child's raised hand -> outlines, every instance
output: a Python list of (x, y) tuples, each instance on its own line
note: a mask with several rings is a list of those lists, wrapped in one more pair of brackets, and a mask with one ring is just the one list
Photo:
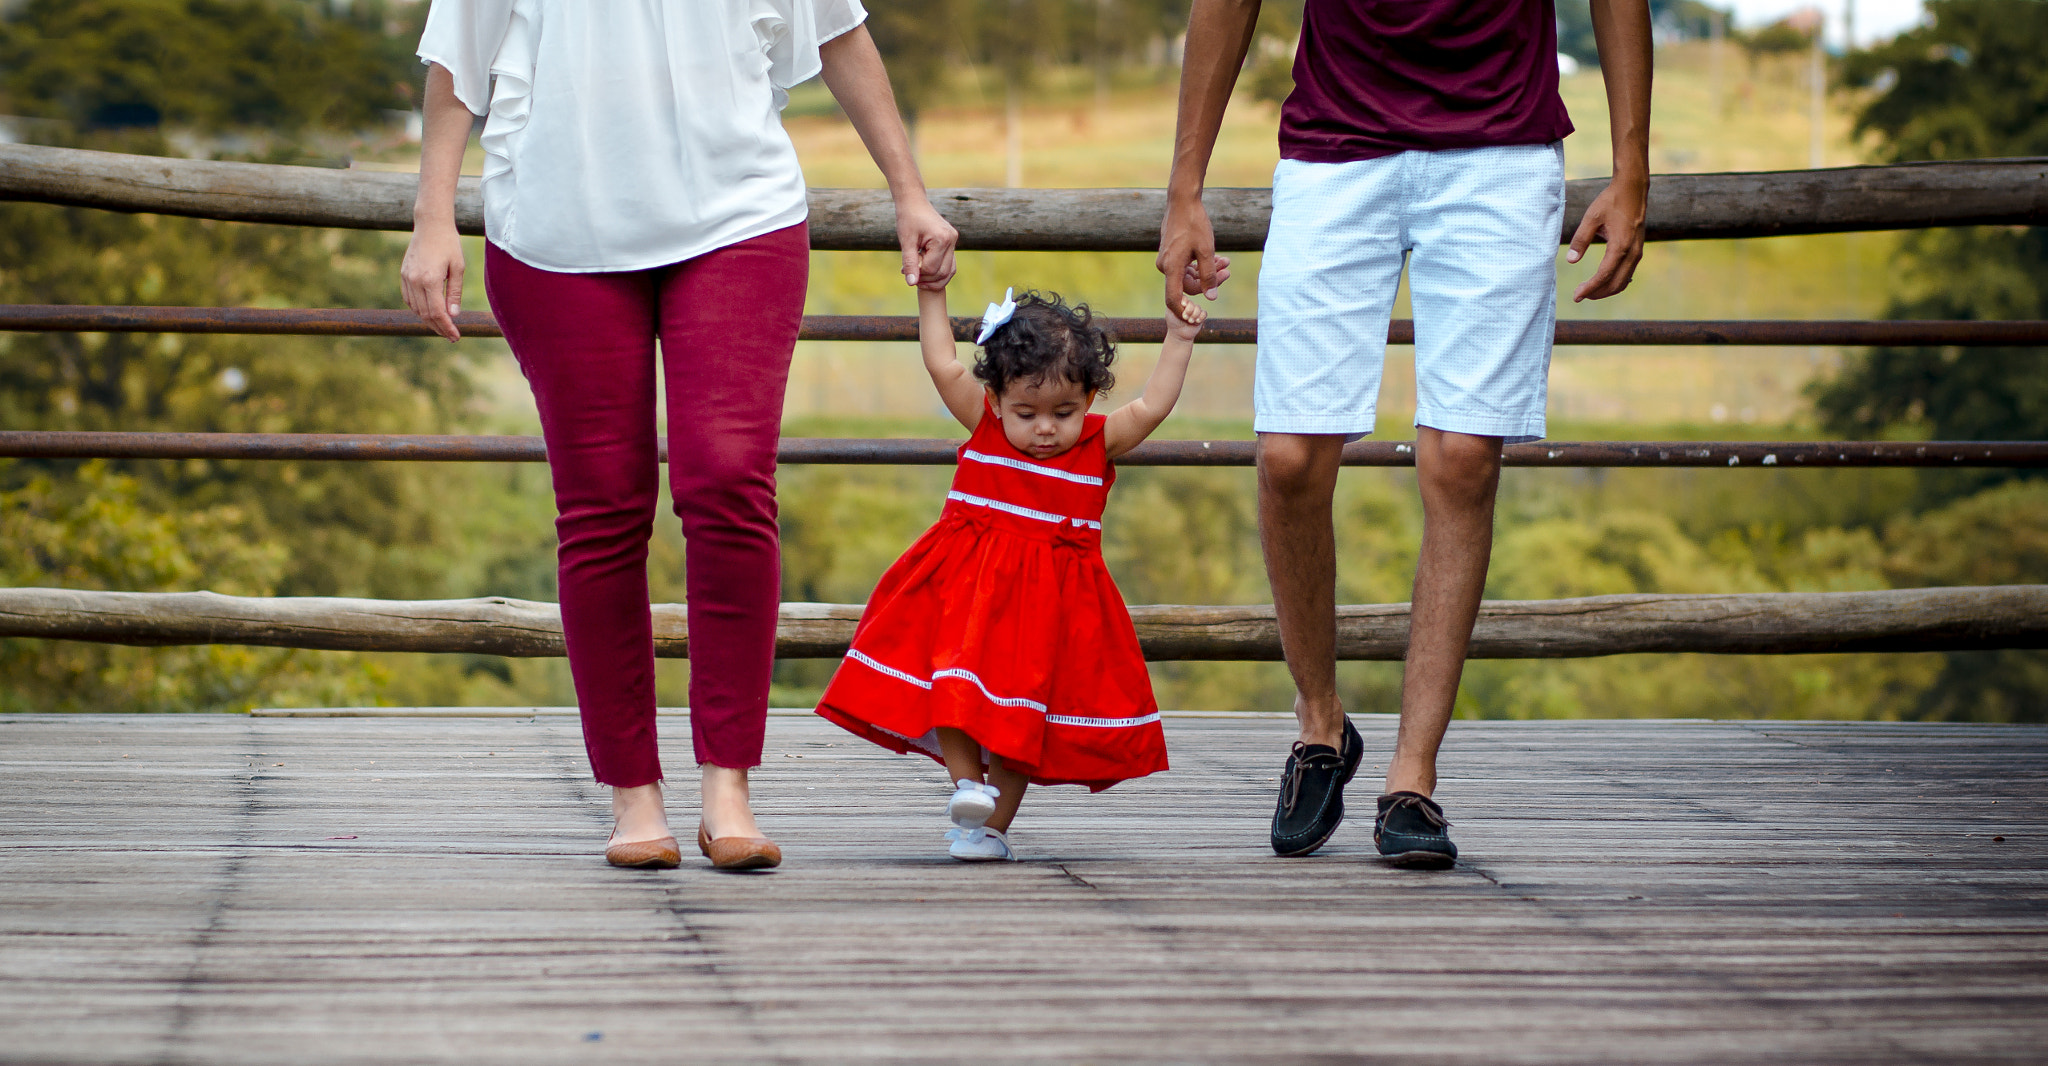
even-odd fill
[(1194, 340), (1205, 323), (1208, 316), (1207, 312), (1183, 295), (1174, 313), (1166, 316), (1168, 335), (1189, 341)]
[(1231, 261), (1228, 256), (1218, 255), (1214, 257), (1215, 271), (1212, 278), (1213, 286), (1204, 291), (1196, 263), (1190, 262), (1183, 274), (1183, 292), (1188, 295), (1201, 294), (1211, 300), (1216, 299), (1221, 285), (1228, 281), (1230, 275), (1229, 266)]

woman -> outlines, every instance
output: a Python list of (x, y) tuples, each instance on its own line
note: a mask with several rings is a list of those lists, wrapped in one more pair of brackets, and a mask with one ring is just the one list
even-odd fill
[(698, 844), (719, 868), (776, 866), (781, 852), (760, 834), (750, 808), (746, 771), (760, 762), (781, 580), (773, 480), (781, 407), (807, 281), (806, 194), (797, 158), (779, 119), (788, 88), (821, 73), (887, 179), (896, 207), (906, 283), (941, 284), (952, 275), (956, 232), (930, 206), (859, 0), (618, 0), (434, 0), (418, 54), (429, 64), (416, 228), (401, 270), (406, 305), (452, 342), (465, 269), (453, 201), (473, 114), (489, 116), (482, 131), (487, 287), (493, 307), (537, 399), (556, 494), (562, 622), (594, 776), (611, 787), (615, 825), (605, 855), (615, 866), (676, 867), (680, 852), (665, 820), (655, 726), (653, 646), (644, 566), (658, 492), (654, 348), (660, 339), (673, 496), (687, 542), (691, 726), (704, 797)]

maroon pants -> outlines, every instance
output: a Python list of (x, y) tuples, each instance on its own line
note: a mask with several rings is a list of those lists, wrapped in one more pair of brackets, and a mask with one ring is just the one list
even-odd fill
[(567, 646), (589, 758), (599, 783), (621, 787), (640, 786), (662, 778), (655, 726), (654, 661), (645, 559), (658, 499), (655, 354), (657, 337), (663, 362), (672, 495), (685, 537), (692, 732), (697, 762), (744, 769), (760, 763), (781, 581), (774, 470), (784, 392), (807, 284), (808, 228), (802, 223), (669, 266), (630, 273), (559, 273), (536, 269), (492, 244), (485, 254), (489, 301), (537, 399), (558, 510), (559, 595)]

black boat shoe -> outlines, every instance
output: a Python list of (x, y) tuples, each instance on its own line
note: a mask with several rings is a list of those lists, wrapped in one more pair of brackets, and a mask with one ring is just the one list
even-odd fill
[(1454, 864), (1458, 852), (1447, 833), (1448, 822), (1438, 804), (1428, 797), (1412, 791), (1400, 791), (1378, 797), (1378, 813), (1374, 829), (1374, 839), (1380, 853), (1389, 863), (1399, 866), (1445, 868)]
[(1363, 758), (1363, 741), (1347, 717), (1343, 727), (1341, 752), (1326, 745), (1296, 743), (1283, 772), (1271, 833), (1271, 845), (1276, 855), (1293, 857), (1309, 855), (1323, 846), (1341, 823), (1344, 814), (1343, 788), (1353, 778)]

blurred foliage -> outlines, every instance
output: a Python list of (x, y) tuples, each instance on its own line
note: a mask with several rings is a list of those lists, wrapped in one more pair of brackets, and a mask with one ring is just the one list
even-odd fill
[[(36, 474), (12, 491), (0, 492), (0, 584), (128, 591), (184, 591), (201, 585), (230, 595), (268, 595), (288, 562), (284, 545), (249, 538), (250, 515), (233, 504), (166, 511), (145, 505), (142, 485), (96, 461), (55, 477)], [(260, 700), (340, 704), (373, 700), (380, 675), (351, 655), (223, 646), (136, 648), (79, 642), (0, 639), (0, 711), (176, 711), (248, 709)]]
[(1753, 31), (1736, 35), (1736, 40), (1742, 45), (1750, 60), (1753, 69), (1760, 58), (1806, 52), (1813, 47), (1817, 30), (1802, 29), (1788, 20), (1779, 20)]
[[(1725, 33), (1733, 22), (1733, 8), (1721, 8), (1694, 0), (1652, 0), (1649, 4), (1654, 32), (1664, 41), (1697, 40), (1710, 38), (1717, 19)], [(1599, 59), (1589, 0), (1555, 0), (1558, 51), (1587, 67), (1598, 67)]]
[(1875, 133), (1880, 139), (1880, 156), (1892, 161), (2048, 155), (2048, 4), (2038, 0), (1928, 0), (1930, 21), (1870, 50), (1851, 53), (1841, 63), (1839, 78), (1844, 85), (1875, 91), (1856, 119), (1856, 134)]
[[(970, 64), (986, 64), (1028, 86), (1036, 69), (1045, 64), (1091, 64), (1103, 71), (1140, 61), (1184, 32), (1189, 0), (896, 0), (868, 5), (868, 27), (887, 66), (900, 108), (912, 127), (926, 108), (952, 100), (952, 77)], [(1299, 0), (1277, 0), (1281, 6), (1299, 6)]]
[(943, 96), (959, 31), (956, 21), (957, 0), (922, 0), (918, 2), (878, 3), (871, 7), (866, 25), (885, 61), (898, 106), (914, 132), (919, 114)]
[[(1887, 530), (1885, 568), (1893, 581), (1901, 585), (1986, 585), (2048, 582), (2048, 481), (2006, 483), (1923, 515), (1900, 519)], [(1939, 679), (1916, 695), (1912, 716), (1933, 720), (1978, 721), (2048, 721), (2048, 655), (2036, 650), (1947, 653)]]
[[(46, 552), (20, 555), (10, 582), (138, 589), (245, 587), (253, 594), (433, 597), (467, 576), (451, 471), (421, 464), (138, 462), (109, 467), (65, 461), (19, 462), (0, 469), (0, 488), (46, 529), (112, 529), (61, 559)], [(170, 137), (199, 129), (285, 136), (379, 120), (379, 108), (407, 106), (411, 39), (425, 6), (357, 2), (340, 18), (326, 4), (232, 0), (30, 0), (0, 18), (0, 108), (61, 121), (30, 127), (45, 142), (146, 154), (170, 154)], [(132, 334), (0, 334), (0, 425), (18, 429), (294, 432), (447, 432), (469, 424), (472, 392), (465, 359), (425, 340)], [(233, 224), (23, 204), (0, 204), (0, 303), (373, 307), (392, 304), (402, 238), (381, 234)], [(140, 708), (240, 707), (253, 700), (366, 699), (390, 675), (349, 656), (51, 645), (48, 655), (11, 654), (0, 666), (0, 687), (40, 706), (82, 706), (113, 692)], [(136, 569), (134, 551), (173, 552), (156, 569)], [(50, 485), (104, 492), (99, 502)], [(100, 573), (88, 565), (94, 551), (110, 552)]]
[[(450, 348), (416, 340), (132, 334), (0, 334), (0, 423), (12, 428), (283, 432), (446, 432), (464, 424), (471, 391), (463, 362)], [(0, 302), (276, 306), (376, 306), (389, 302), (399, 247), (382, 235), (234, 224), (20, 204), (0, 204)], [(217, 535), (277, 552), (272, 572), (262, 583), (265, 594), (422, 597), (446, 594), (459, 544), (448, 469), (422, 464), (279, 462), (141, 461), (121, 466), (135, 504), (161, 515), (235, 515), (232, 532), (220, 521), (196, 526), (191, 536)], [(18, 462), (0, 473), (0, 489), (20, 489), (35, 477), (71, 478), (80, 466), (73, 461)], [(275, 700), (305, 688), (251, 661), (250, 691)], [(294, 669), (342, 678), (359, 674), (344, 657), (310, 657)], [(103, 649), (113, 661), (162, 661), (169, 653)], [(201, 566), (187, 587), (213, 587), (217, 570)], [(18, 682), (19, 658), (0, 670), (0, 685)]]
[[(1932, 21), (1870, 51), (1854, 53), (1842, 63), (1842, 83), (1872, 93), (1857, 119), (1857, 133), (1877, 135), (1882, 159), (1897, 161), (2048, 155), (2048, 4), (2037, 0), (1935, 0), (1927, 6)], [(2048, 377), (2040, 374), (2034, 349), (1876, 348), (1850, 361), (1839, 376), (1814, 388), (1815, 407), (1828, 427), (1842, 433), (1915, 438), (2033, 440), (2048, 438)], [(1899, 283), (1887, 317), (1945, 319), (2048, 319), (2048, 229), (1979, 227), (1914, 232), (1903, 244), (1894, 274)], [(1930, 502), (2009, 478), (2039, 476), (2040, 471), (1987, 471), (1974, 478), (1928, 481)]]
[[(0, 335), (0, 423), (23, 429), (285, 432), (446, 432), (461, 423), (471, 392), (462, 360), (449, 346), (413, 339), (49, 333)], [(0, 302), (324, 307), (377, 306), (391, 302), (398, 246), (379, 234), (247, 225), (21, 204), (0, 205)], [(417, 595), (437, 589), (450, 547), (450, 516), (436, 505), (446, 473), (422, 464), (139, 462), (130, 467), (149, 505), (203, 508), (226, 503), (246, 509), (251, 536), (293, 545), (276, 583), (282, 595)], [(19, 464), (15, 478), (73, 464)]]
[(329, 4), (283, 0), (26, 0), (0, 20), (0, 111), (94, 127), (153, 126), (160, 122), (211, 130), (242, 126), (289, 132), (308, 127), (351, 128), (381, 121), (380, 110), (411, 107), (412, 47), (394, 47), (424, 14), (426, 6), (359, 2), (338, 18)]

